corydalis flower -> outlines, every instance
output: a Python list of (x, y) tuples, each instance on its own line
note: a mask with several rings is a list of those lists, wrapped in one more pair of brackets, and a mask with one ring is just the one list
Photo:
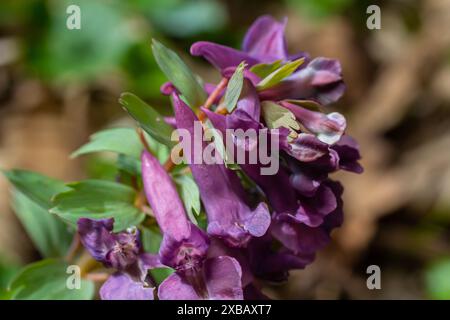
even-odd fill
[[(244, 195), (245, 193), (239, 179), (235, 173), (228, 169), (222, 164), (194, 164), (193, 161), (188, 161), (194, 178), (199, 187), (202, 200), (206, 210), (208, 219), (208, 234), (221, 238), (230, 245), (238, 247), (245, 246), (252, 236), (257, 237), (264, 235), (270, 224), (270, 215), (266, 204), (262, 202), (252, 211), (245, 202)], [(176, 121), (178, 129), (185, 129), (190, 133), (189, 138), (194, 139), (194, 124), (198, 119), (190, 108), (180, 99), (176, 93), (172, 94), (174, 105)], [(191, 146), (195, 146), (192, 140)], [(194, 151), (190, 153), (192, 155)]]
[(224, 256), (206, 257), (209, 246), (209, 240), (204, 232), (188, 220), (182, 203), (177, 193), (174, 185), (170, 177), (156, 158), (145, 150), (142, 155), (142, 172), (145, 191), (148, 200), (163, 234), (163, 240), (159, 253), (161, 261), (166, 265), (174, 268), (176, 272), (171, 275), (162, 282), (158, 289), (158, 297), (163, 300), (168, 299), (243, 299), (242, 286), (241, 282), (242, 272), (240, 265), (233, 257)]
[(139, 232), (135, 228), (125, 231), (117, 233), (113, 233), (114, 218), (95, 220), (87, 218), (80, 218), (78, 221), (78, 231), (82, 243), (92, 256), (96, 260), (103, 263), (106, 267), (118, 270), (117, 272), (110, 276), (100, 289), (100, 297), (105, 300), (127, 299), (132, 300), (150, 300), (154, 298), (154, 284), (152, 280), (147, 274), (148, 270), (154, 268), (162, 266), (156, 256), (149, 254), (143, 253), (139, 237)]
[(241, 51), (218, 44), (203, 41), (194, 43), (191, 48), (191, 54), (195, 56), (202, 56), (212, 64), (221, 70), (236, 66), (244, 60), (249, 67), (262, 63), (272, 63), (278, 60), (285, 62), (295, 60), (303, 57), (307, 61), (298, 70), (275, 86), (259, 93), (263, 100), (302, 99), (313, 99), (322, 104), (327, 104), (337, 101), (345, 91), (345, 86), (343, 82), (341, 66), (337, 60), (322, 58), (317, 58), (310, 61), (307, 54), (302, 53), (292, 56), (288, 55), (284, 34), (287, 18), (280, 23), (269, 16), (263, 16), (255, 21), (246, 34)]

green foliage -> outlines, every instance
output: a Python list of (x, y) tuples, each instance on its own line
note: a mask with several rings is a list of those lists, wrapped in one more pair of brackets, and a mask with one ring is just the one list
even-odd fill
[(43, 257), (60, 257), (65, 255), (70, 244), (72, 236), (72, 232), (65, 223), (47, 211), (52, 207), (51, 198), (55, 194), (69, 190), (63, 182), (35, 173), (23, 170), (5, 171), (5, 175), (14, 186), (16, 190), (13, 193), (13, 207), (16, 214), (36, 247)]
[(428, 295), (433, 299), (450, 300), (450, 259), (446, 259), (435, 263), (428, 267), (425, 274), (425, 282)]
[[(35, 72), (49, 80), (68, 82), (90, 81), (108, 72), (114, 71), (118, 66), (131, 45), (136, 40), (122, 7), (119, 2), (112, 6), (103, 1), (79, 0), (73, 1), (64, 0), (48, 2), (49, 26), (45, 33), (40, 35), (40, 40), (30, 39), (31, 46), (28, 52), (28, 57), (32, 68)], [(81, 9), (81, 30), (70, 30), (65, 27), (68, 15), (64, 14), (69, 4), (79, 5)]]
[(17, 265), (12, 263), (0, 257), (0, 300), (7, 300), (11, 299), (13, 293), (8, 290), (8, 286), (11, 281), (11, 280), (17, 273), (20, 269), (21, 268)]
[(226, 10), (222, 4), (218, 1), (212, 0), (193, 0), (195, 1), (172, 0), (166, 1), (150, 0), (151, 5), (154, 5), (149, 13), (153, 23), (161, 30), (173, 36), (182, 37), (191, 36), (203, 32), (209, 32), (216, 31), (223, 27), (226, 21)]
[(142, 227), (140, 228), (141, 234), (141, 239), (144, 250), (146, 252), (157, 254), (159, 250), (162, 239), (162, 236), (158, 228), (154, 227)]
[(243, 76), (243, 72), (246, 66), (245, 62), (241, 62), (238, 66), (233, 74), (230, 79), (226, 90), (224, 98), (224, 102), (225, 106), (229, 113), (233, 111), (236, 106), (242, 90), (244, 77)]
[(283, 127), (289, 129), (292, 134), (295, 134), (295, 131), (300, 129), (299, 123), (297, 122), (294, 114), (289, 110), (273, 102), (269, 101), (262, 101), (261, 106), (262, 114), (268, 128), (273, 129)]
[(261, 78), (265, 78), (266, 77), (270, 74), (278, 69), (282, 66), (282, 60), (277, 60), (273, 62), (268, 64), (264, 63), (257, 64), (251, 67), (250, 70), (252, 72)]
[(138, 123), (149, 135), (161, 143), (171, 148), (175, 143), (170, 139), (173, 130), (171, 126), (166, 123), (163, 118), (158, 112), (132, 93), (123, 93), (120, 98), (119, 102), (123, 107)]
[(190, 219), (194, 224), (198, 224), (197, 223), (195, 215), (199, 216), (201, 208), (200, 197), (200, 193), (197, 185), (193, 179), (191, 175), (177, 175), (174, 179), (180, 194), (185, 206), (185, 208)]
[(297, 60), (287, 63), (277, 69), (268, 75), (257, 84), (257, 89), (261, 91), (268, 89), (276, 85), (284, 79), (290, 75), (304, 62), (304, 58), (302, 58)]
[(77, 156), (95, 152), (108, 151), (126, 155), (137, 158), (139, 158), (143, 148), (142, 144), (135, 129), (131, 128), (114, 128), (100, 131), (92, 135), (89, 142), (81, 147), (72, 154), (71, 157), (77, 157)]
[(205, 135), (210, 135), (212, 138), (215, 145), (215, 150), (218, 152), (226, 167), (231, 170), (240, 170), (240, 166), (236, 163), (235, 163), (233, 158), (229, 156), (222, 136), (219, 130), (215, 129), (211, 121), (208, 118), (204, 123), (206, 129), (205, 131)]
[(154, 56), (160, 68), (167, 77), (180, 92), (186, 100), (186, 101), (192, 108), (196, 108), (202, 105), (206, 99), (206, 94), (202, 86), (198, 81), (197, 78), (188, 67), (175, 52), (169, 49), (153, 38), (152, 48)]
[(157, 285), (161, 284), (165, 279), (175, 271), (174, 269), (167, 267), (160, 267), (162, 268), (158, 268), (150, 269), (150, 273), (154, 280), (156, 281)]
[(5, 171), (4, 174), (13, 185), (18, 190), (42, 207), (49, 210), (52, 206), (51, 197), (58, 193), (69, 190), (63, 182), (34, 172), (16, 169), (15, 170)]
[(79, 218), (84, 217), (93, 219), (110, 218), (115, 218), (114, 230), (117, 232), (132, 226), (137, 226), (144, 218), (144, 213), (134, 206), (134, 202), (136, 198), (136, 191), (125, 185), (111, 181), (99, 180), (86, 180), (67, 184), (71, 190), (57, 194), (54, 198), (54, 206), (50, 211), (71, 223), (76, 224)]
[(94, 285), (91, 281), (81, 280), (80, 289), (69, 289), (66, 283), (70, 275), (66, 272), (68, 264), (58, 260), (50, 259), (46, 259), (29, 265), (22, 269), (12, 280), (9, 290), (11, 294), (10, 298), (16, 299), (31, 300), (35, 299), (42, 300), (88, 300), (93, 298), (94, 294)]
[(15, 191), (13, 194), (12, 205), (15, 212), (29, 236), (40, 253), (44, 257), (62, 257), (66, 254), (71, 242), (73, 236), (69, 228), (65, 223), (19, 191)]
[[(308, 0), (287, 0), (287, 3), (298, 10), (303, 16), (317, 18), (324, 18), (333, 15), (341, 13), (347, 8), (349, 8), (356, 0), (316, 0), (312, 1)], [(367, 7), (370, 3), (365, 6)]]

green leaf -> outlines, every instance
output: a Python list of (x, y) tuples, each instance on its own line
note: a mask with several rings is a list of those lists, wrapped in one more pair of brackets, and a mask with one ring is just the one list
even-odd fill
[(265, 63), (256, 64), (250, 68), (250, 71), (255, 74), (261, 78), (265, 78), (266, 77), (273, 72), (281, 67), (282, 63), (282, 60), (277, 60), (272, 63), (267, 64)]
[(296, 120), (295, 115), (289, 110), (273, 102), (269, 101), (262, 101), (261, 106), (262, 114), (268, 128), (272, 129), (276, 129), (282, 127), (289, 129), (292, 135), (296, 135), (295, 130), (299, 130), (300, 128), (299, 124)]
[(91, 281), (81, 280), (79, 289), (69, 289), (66, 282), (75, 275), (71, 273), (67, 273), (68, 264), (58, 260), (52, 259), (47, 259), (29, 265), (23, 268), (21, 272), (13, 279), (10, 285), (10, 291), (14, 292), (12, 298), (22, 300), (88, 300), (93, 298), (94, 294), (94, 285)]
[(450, 259), (446, 259), (432, 264), (426, 271), (425, 278), (426, 288), (429, 296), (433, 299), (450, 300)]
[(153, 253), (155, 254), (159, 252), (160, 245), (162, 240), (162, 236), (160, 230), (156, 227), (144, 227), (140, 228), (141, 232), (141, 236), (143, 247), (145, 252)]
[(85, 180), (68, 184), (71, 190), (56, 195), (53, 201), (55, 206), (49, 211), (75, 225), (79, 218), (84, 217), (94, 219), (111, 218), (115, 218), (114, 231), (120, 231), (132, 226), (137, 226), (144, 218), (144, 214), (133, 205), (136, 197), (136, 193), (132, 188), (122, 184), (110, 181), (102, 180)]
[(200, 214), (201, 207), (200, 198), (200, 193), (197, 185), (193, 179), (191, 175), (179, 175), (174, 178), (174, 180), (177, 186), (182, 199), (185, 206), (185, 208), (190, 219), (194, 224), (198, 224), (197, 223), (195, 216)]
[(52, 206), (51, 198), (58, 193), (70, 190), (62, 181), (50, 178), (33, 172), (22, 170), (13, 170), (4, 172), (5, 175), (14, 186), (15, 190), (13, 193), (13, 207), (16, 214), (36, 247), (43, 257), (61, 257), (66, 253), (71, 241), (72, 233), (66, 224), (48, 211)]
[(320, 112), (321, 110), (321, 105), (318, 103), (314, 101), (310, 100), (301, 100), (287, 99), (283, 101), (293, 104), (294, 104), (312, 111), (315, 111)]
[(177, 54), (173, 51), (169, 49), (153, 38), (152, 49), (153, 53), (158, 65), (169, 80), (181, 93), (192, 108), (197, 108), (203, 104), (207, 98), (205, 92), (195, 76)]
[(174, 269), (167, 267), (163, 267), (159, 268), (149, 269), (150, 273), (155, 281), (157, 285), (159, 285), (169, 276), (175, 271)]
[(52, 204), (51, 200), (52, 196), (58, 193), (69, 190), (63, 182), (34, 172), (15, 169), (16, 170), (4, 171), (4, 174), (13, 185), (18, 190), (45, 209), (51, 208)]
[(223, 161), (226, 167), (231, 170), (240, 170), (240, 166), (236, 163), (234, 161), (233, 157), (230, 157), (225, 146), (222, 135), (221, 135), (219, 130), (215, 129), (211, 121), (209, 119), (204, 122), (205, 134), (207, 135), (211, 135), (213, 139), (213, 143), (215, 144), (215, 149), (219, 154)]
[(161, 143), (169, 147), (173, 147), (174, 143), (171, 139), (173, 128), (164, 121), (163, 117), (157, 111), (133, 94), (129, 93), (123, 93), (119, 100), (120, 103), (125, 109), (139, 124), (147, 133)]
[(140, 176), (141, 174), (141, 163), (140, 159), (138, 159), (128, 156), (121, 154), (118, 156), (117, 163), (117, 167), (118, 169), (131, 175), (132, 176)]
[(259, 82), (256, 87), (260, 91), (268, 89), (276, 85), (284, 79), (290, 75), (304, 62), (304, 58), (300, 58), (300, 59), (287, 63), (271, 73)]
[(142, 144), (135, 129), (131, 128), (114, 128), (112, 129), (106, 129), (91, 135), (89, 142), (74, 152), (70, 157), (75, 157), (86, 154), (96, 152), (108, 151), (126, 155), (137, 158), (139, 158), (143, 148)]
[(246, 66), (245, 62), (241, 62), (238, 66), (233, 74), (230, 79), (225, 93), (224, 100), (224, 104), (230, 114), (235, 108), (241, 93), (243, 85), (243, 72)]
[(66, 254), (72, 240), (73, 234), (69, 230), (68, 225), (39, 205), (21, 192), (17, 190), (13, 193), (12, 205), (15, 212), (29, 236), (40, 253), (44, 257), (62, 257)]

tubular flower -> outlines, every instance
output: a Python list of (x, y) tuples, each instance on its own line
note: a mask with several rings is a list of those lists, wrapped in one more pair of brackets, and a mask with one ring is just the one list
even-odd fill
[(158, 290), (158, 297), (163, 300), (168, 299), (243, 299), (241, 280), (242, 271), (239, 264), (234, 258), (226, 256), (207, 257), (209, 245), (209, 240), (206, 234), (188, 220), (182, 203), (178, 196), (176, 189), (170, 177), (156, 158), (145, 150), (142, 155), (142, 170), (144, 186), (147, 198), (153, 210), (156, 219), (163, 234), (163, 241), (161, 245), (159, 255), (162, 263), (175, 269), (176, 272), (171, 275), (162, 282)]
[[(340, 169), (360, 174), (364, 170), (358, 162), (361, 157), (357, 142), (346, 133), (347, 123), (345, 117), (337, 112), (326, 113), (323, 106), (338, 100), (345, 90), (339, 61), (321, 57), (312, 59), (304, 51), (293, 55), (288, 53), (284, 32), (288, 20), (277, 21), (268, 15), (255, 20), (245, 36), (241, 50), (203, 41), (192, 44), (191, 55), (203, 57), (220, 71), (222, 79), (217, 85), (194, 83), (196, 78), (170, 51), (163, 51), (158, 60), (179, 88), (169, 81), (160, 88), (162, 94), (170, 96), (175, 114), (151, 120), (154, 110), (143, 112), (141, 124), (148, 134), (154, 133), (154, 139), (172, 146), (165, 135), (174, 127), (188, 167), (177, 166), (172, 158), (163, 165), (150, 151), (151, 146), (141, 137), (146, 148), (141, 155), (141, 171), (136, 174), (136, 191), (141, 191), (140, 177), (151, 213), (146, 222), (155, 219), (163, 237), (157, 256), (143, 252), (137, 228), (116, 233), (112, 232), (114, 219), (94, 220), (83, 218), (78, 221), (78, 230), (83, 244), (95, 259), (117, 271), (101, 286), (100, 295), (103, 299), (267, 299), (259, 289), (257, 280), (282, 281), (287, 280), (290, 270), (303, 268), (313, 261), (317, 252), (330, 243), (332, 230), (343, 224), (343, 186), (329, 177)], [(197, 222), (187, 211), (189, 205), (185, 194), (178, 193), (174, 180), (186, 172), (191, 173), (195, 183), (196, 211), (207, 223)], [(272, 165), (259, 159), (255, 162), (249, 161), (254, 150), (260, 156), (262, 149), (277, 159), (276, 171), (263, 174)], [(157, 286), (149, 270), (168, 266), (175, 271)], [(127, 106), (133, 117), (140, 118), (136, 110), (141, 101), (135, 99)], [(208, 163), (204, 158), (204, 153), (213, 149), (215, 158), (223, 161)], [(211, 146), (222, 145), (234, 152), (223, 154)], [(242, 138), (237, 132), (256, 132), (256, 138)], [(214, 141), (208, 142), (203, 136), (215, 129)], [(246, 161), (240, 161), (237, 150), (243, 151)], [(303, 64), (290, 63), (303, 57)], [(169, 70), (172, 63), (181, 68)], [(190, 82), (184, 88), (182, 78)], [(238, 165), (231, 170), (230, 162)]]
[[(255, 209), (250, 209), (242, 195), (246, 193), (235, 173), (228, 169), (222, 164), (196, 164), (192, 161), (189, 161), (193, 176), (199, 187), (202, 200), (205, 207), (208, 219), (208, 234), (221, 238), (230, 245), (238, 247), (245, 246), (252, 236), (257, 237), (263, 236), (269, 227), (270, 221), (270, 215), (266, 204), (262, 202), (257, 205)], [(173, 93), (173, 97), (176, 121), (178, 129), (184, 129), (190, 132), (189, 137), (194, 140), (194, 122), (198, 120), (192, 110), (180, 99), (176, 93)], [(193, 140), (190, 146), (194, 146)]]
[(105, 300), (120, 300), (124, 299), (137, 300), (152, 300), (154, 296), (155, 283), (147, 274), (149, 269), (156, 268), (162, 266), (157, 257), (143, 252), (139, 238), (139, 232), (134, 228), (123, 232), (113, 233), (114, 218), (107, 219), (95, 220), (87, 218), (80, 218), (78, 221), (78, 231), (82, 243), (92, 256), (96, 260), (103, 263), (107, 267), (113, 268), (118, 271), (110, 276), (100, 289), (100, 297)]
[(269, 16), (262, 16), (254, 22), (245, 36), (241, 51), (214, 43), (202, 41), (194, 43), (191, 47), (191, 54), (195, 56), (202, 56), (218, 69), (223, 70), (230, 67), (235, 67), (244, 60), (249, 67), (263, 63), (272, 63), (279, 60), (283, 62), (291, 61), (301, 58), (305, 59), (304, 65), (274, 87), (260, 92), (261, 98), (265, 100), (306, 99), (314, 100), (322, 104), (327, 104), (337, 101), (343, 94), (345, 90), (340, 63), (336, 60), (324, 58), (317, 58), (310, 61), (309, 56), (302, 52), (295, 55), (288, 55), (284, 33), (287, 19), (279, 22)]

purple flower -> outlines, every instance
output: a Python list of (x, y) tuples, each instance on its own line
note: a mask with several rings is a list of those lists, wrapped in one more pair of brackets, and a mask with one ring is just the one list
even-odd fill
[[(206, 210), (208, 221), (208, 234), (218, 237), (222, 239), (232, 246), (245, 246), (252, 236), (259, 237), (265, 234), (270, 223), (270, 215), (266, 204), (262, 202), (254, 209), (250, 209), (243, 197), (245, 193), (239, 179), (235, 173), (228, 169), (222, 164), (197, 164), (193, 163), (192, 159), (188, 159), (193, 176), (199, 187), (201, 198)], [(194, 140), (194, 122), (198, 120), (192, 110), (180, 99), (175, 92), (172, 96), (174, 102), (175, 114), (178, 129), (185, 129), (190, 133), (189, 137)], [(192, 157), (199, 150), (194, 150), (190, 152)], [(192, 149), (195, 144), (192, 139), (191, 143)], [(186, 149), (185, 154), (189, 153)]]
[(288, 249), (293, 253), (297, 255), (304, 255), (313, 254), (327, 245), (330, 240), (330, 234), (333, 229), (340, 226), (343, 220), (342, 203), (341, 194), (342, 196), (343, 189), (340, 183), (329, 180), (327, 184), (335, 196), (336, 206), (334, 210), (326, 215), (320, 225), (313, 227), (298, 221), (281, 218), (274, 221), (271, 229), (272, 235), (276, 238)]
[(191, 47), (191, 54), (195, 56), (202, 56), (216, 67), (222, 70), (230, 67), (237, 66), (240, 62), (245, 61), (250, 66), (260, 63), (269, 63), (280, 59), (284, 61), (288, 60), (288, 56), (286, 48), (286, 42), (284, 36), (284, 32), (287, 21), (287, 19), (280, 23), (269, 16), (262, 16), (255, 21), (248, 31), (244, 39), (243, 47), (243, 51), (238, 50), (210, 42), (202, 41), (194, 43)]
[(206, 256), (209, 244), (209, 240), (202, 230), (197, 227), (188, 220), (183, 204), (170, 177), (161, 165), (157, 159), (145, 150), (142, 155), (142, 175), (146, 196), (163, 235), (163, 240), (159, 252), (160, 258), (162, 263), (179, 271), (194, 268), (201, 265)]
[(123, 232), (113, 233), (114, 218), (107, 219), (95, 220), (87, 218), (80, 218), (78, 221), (78, 231), (82, 244), (97, 261), (102, 262), (105, 266), (119, 270), (110, 276), (100, 289), (100, 297), (105, 300), (127, 299), (131, 300), (138, 299), (153, 299), (153, 295), (155, 287), (154, 281), (147, 274), (149, 269), (160, 267), (162, 266), (157, 257), (150, 254), (143, 253), (141, 246), (137, 229), (131, 229)]
[(359, 150), (359, 146), (357, 142), (351, 137), (345, 134), (336, 144), (330, 147), (337, 152), (339, 159), (339, 168), (352, 172), (357, 173), (362, 173), (364, 168), (357, 162), (361, 158)]
[(324, 58), (315, 58), (303, 68), (295, 72), (275, 86), (260, 93), (262, 99), (267, 100), (303, 99), (313, 100), (325, 105), (335, 102), (341, 98), (345, 90), (345, 85), (342, 78), (342, 72), (340, 63), (336, 60)]
[(323, 104), (327, 104), (337, 101), (343, 94), (345, 90), (340, 63), (336, 60), (324, 58), (319, 58), (309, 61), (308, 55), (302, 52), (293, 56), (289, 56), (286, 49), (286, 41), (284, 35), (287, 19), (279, 22), (269, 16), (262, 16), (255, 21), (246, 34), (241, 51), (218, 44), (203, 41), (194, 43), (191, 48), (191, 54), (195, 56), (202, 56), (218, 69), (222, 70), (236, 66), (244, 60), (249, 67), (261, 63), (272, 63), (278, 60), (285, 62), (290, 61), (304, 57), (306, 61), (298, 70), (274, 87), (260, 92), (261, 98), (265, 100), (304, 99), (311, 99)]
[(346, 128), (346, 120), (342, 114), (335, 112), (328, 114), (322, 114), (324, 113), (309, 110), (301, 106), (284, 101), (279, 104), (291, 111), (299, 122), (310, 132), (316, 135), (319, 140), (328, 144), (333, 144), (340, 140), (341, 136), (343, 135)]
[(145, 193), (163, 234), (163, 241), (160, 248), (159, 254), (162, 263), (175, 269), (175, 272), (163, 281), (158, 288), (158, 297), (163, 300), (170, 299), (243, 299), (241, 278), (242, 274), (240, 265), (234, 258), (226, 256), (219, 256), (207, 259), (207, 253), (209, 246), (209, 240), (205, 233), (188, 220), (182, 203), (169, 176), (156, 158), (145, 150), (142, 155), (142, 170)]
[(205, 261), (203, 267), (191, 275), (185, 276), (175, 273), (169, 276), (160, 286), (158, 291), (158, 295), (161, 300), (198, 300), (202, 299), (219, 300), (243, 300), (243, 293), (241, 281), (242, 272), (239, 263), (233, 258), (226, 256), (218, 256), (220, 257), (210, 258)]

